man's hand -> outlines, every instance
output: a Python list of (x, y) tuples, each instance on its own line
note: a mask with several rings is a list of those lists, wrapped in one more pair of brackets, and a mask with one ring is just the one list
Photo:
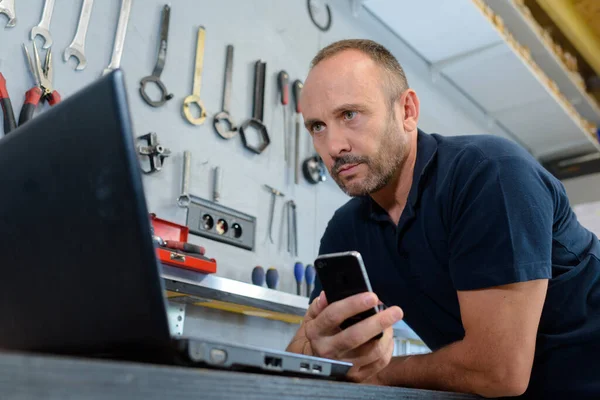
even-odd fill
[[(376, 374), (388, 365), (391, 359), (394, 347), (392, 325), (402, 319), (403, 313), (399, 307), (394, 306), (351, 326), (344, 330), (339, 329), (339, 325), (346, 319), (376, 306), (380, 302), (374, 293), (364, 293), (352, 296), (329, 305), (323, 291), (312, 303), (298, 332), (288, 347), (288, 351), (292, 351), (304, 354), (354, 363), (347, 376), (353, 381), (375, 383)], [(382, 332), (383, 336), (379, 339), (371, 339)]]

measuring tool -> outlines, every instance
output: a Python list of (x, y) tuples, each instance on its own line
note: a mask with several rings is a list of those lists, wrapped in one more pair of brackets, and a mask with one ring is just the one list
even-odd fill
[[(229, 112), (230, 110), (231, 94), (232, 78), (233, 58), (234, 48), (232, 45), (228, 45), (227, 47), (225, 73), (225, 78), (223, 96), (222, 111), (216, 114), (213, 120), (214, 127), (218, 134), (225, 139), (230, 139), (236, 135), (238, 129), (233, 120)], [(223, 128), (224, 122), (229, 128)]]
[[(197, 39), (197, 43), (195, 63), (192, 94), (186, 97), (183, 103), (183, 113), (188, 122), (195, 125), (200, 125), (205, 122), (207, 114), (204, 106), (200, 98), (200, 94), (202, 79), (203, 64), (205, 41), (205, 28), (201, 25), (198, 30)], [(200, 110), (200, 113), (199, 117), (194, 117), (190, 109), (190, 104), (196, 104)]]

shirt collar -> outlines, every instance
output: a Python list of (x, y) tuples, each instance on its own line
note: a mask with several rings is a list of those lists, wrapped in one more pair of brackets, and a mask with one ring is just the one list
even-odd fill
[[(424, 178), (427, 172), (430, 168), (437, 152), (437, 142), (435, 138), (422, 130), (418, 129), (417, 138), (417, 151), (413, 174), (413, 180), (403, 215), (410, 217), (414, 216), (414, 209), (419, 199), (423, 189)], [(377, 221), (389, 221), (390, 219), (386, 211), (367, 194), (365, 197), (368, 205), (367, 210), (369, 217)]]

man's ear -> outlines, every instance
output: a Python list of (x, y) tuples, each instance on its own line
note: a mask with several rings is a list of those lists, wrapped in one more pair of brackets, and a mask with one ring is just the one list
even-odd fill
[(417, 129), (418, 122), (420, 110), (420, 104), (419, 99), (416, 93), (413, 89), (408, 89), (403, 92), (400, 99), (400, 103), (402, 104), (403, 114), (403, 118), (402, 122), (405, 131), (409, 132)]

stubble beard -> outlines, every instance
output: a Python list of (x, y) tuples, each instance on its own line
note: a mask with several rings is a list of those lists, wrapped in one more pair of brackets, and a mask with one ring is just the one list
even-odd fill
[[(386, 186), (401, 168), (406, 158), (408, 148), (406, 135), (398, 129), (392, 112), (389, 117), (387, 125), (378, 150), (375, 157), (348, 155), (337, 158), (332, 169), (332, 177), (343, 192), (352, 197), (363, 196), (379, 191)], [(368, 171), (365, 177), (361, 179), (354, 178), (349, 182), (345, 182), (339, 175), (338, 171), (341, 166), (349, 164), (362, 164), (367, 167)]]

